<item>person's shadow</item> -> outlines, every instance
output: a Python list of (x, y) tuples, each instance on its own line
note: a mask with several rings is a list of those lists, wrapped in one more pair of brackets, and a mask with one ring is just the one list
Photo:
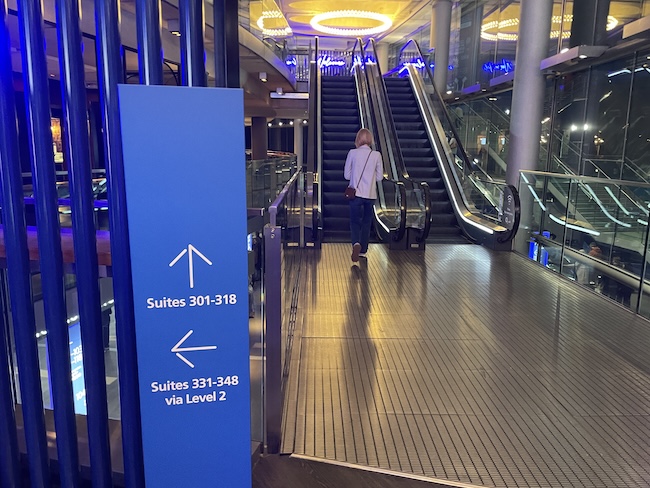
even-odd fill
[(377, 350), (373, 338), (369, 332), (372, 326), (371, 319), (372, 298), (367, 260), (361, 259), (358, 266), (351, 267), (348, 285), (348, 295), (346, 307), (347, 313), (347, 320), (345, 329), (346, 347), (342, 348), (346, 363), (345, 378), (347, 392), (354, 392), (356, 399), (356, 405), (351, 412), (352, 418), (349, 420), (365, 422), (367, 418), (366, 412), (377, 412), (380, 407), (376, 403), (377, 399), (373, 396), (376, 389), (377, 377), (376, 365), (377, 359)]

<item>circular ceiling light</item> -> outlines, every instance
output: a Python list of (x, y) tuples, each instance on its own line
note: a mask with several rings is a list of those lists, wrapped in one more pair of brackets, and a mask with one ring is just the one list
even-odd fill
[[(317, 31), (332, 35), (354, 37), (372, 35), (381, 33), (389, 29), (392, 25), (392, 21), (388, 16), (374, 12), (351, 10), (341, 10), (318, 14), (311, 19), (310, 24)], [(322, 22), (337, 19), (352, 19), (376, 20), (382, 24), (368, 28), (341, 28), (322, 25)]]
[[(508, 29), (519, 25), (519, 19), (514, 18), (497, 21), (493, 21), (483, 24), (481, 28), (481, 38), (490, 41), (495, 41), (499, 40), (508, 41), (516, 41), (518, 38), (518, 34)], [(573, 14), (568, 14), (563, 17), (559, 15), (552, 17), (552, 24), (556, 25), (573, 22)], [(609, 31), (615, 28), (619, 22), (615, 17), (608, 15), (606, 30)], [(560, 29), (552, 30), (549, 37), (556, 40), (560, 35)], [(564, 30), (561, 38), (566, 39), (570, 38), (571, 34), (571, 30)], [(494, 29), (498, 32), (493, 33)]]
[(265, 19), (273, 19), (277, 22), (286, 23), (284, 16), (281, 12), (277, 11), (264, 11), (261, 16), (256, 23), (259, 28), (265, 36), (274, 37), (284, 37), (292, 35), (292, 29), (288, 26), (280, 28), (269, 28), (265, 27)]

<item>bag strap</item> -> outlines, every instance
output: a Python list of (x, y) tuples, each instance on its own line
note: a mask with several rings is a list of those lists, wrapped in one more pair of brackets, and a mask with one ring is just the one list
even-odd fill
[(371, 150), (368, 156), (361, 174), (358, 179), (357, 184), (355, 187), (355, 190), (358, 186), (367, 166), (369, 159), (369, 158), (373, 151)]

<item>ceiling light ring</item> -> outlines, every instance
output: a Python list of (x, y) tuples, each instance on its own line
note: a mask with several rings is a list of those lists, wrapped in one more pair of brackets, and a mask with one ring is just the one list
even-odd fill
[[(513, 18), (514, 19), (496, 20), (484, 23), (481, 27), (481, 36), (484, 40), (493, 41), (501, 40), (506, 41), (516, 41), (518, 38), (518, 33), (508, 32), (499, 32), (503, 29), (519, 25), (519, 19)], [(552, 24), (563, 24), (562, 20), (565, 22), (573, 22), (573, 14), (567, 14), (563, 16), (557, 15), (552, 17)], [(606, 30), (609, 31), (613, 30), (619, 23), (618, 19), (608, 14)], [(549, 37), (556, 40), (560, 35), (560, 30), (552, 30)], [(571, 31), (562, 31), (562, 39), (570, 38)], [(498, 31), (495, 33), (490, 33), (495, 29)]]
[(284, 15), (278, 11), (264, 11), (261, 17), (257, 20), (256, 24), (265, 36), (274, 37), (284, 37), (292, 35), (292, 30), (290, 26), (282, 28), (277, 28), (273, 29), (265, 28), (264, 23), (264, 19), (284, 19)]
[[(326, 12), (315, 15), (310, 22), (313, 29), (326, 34), (352, 37), (373, 35), (381, 33), (389, 29), (392, 25), (392, 20), (386, 15), (375, 12), (352, 10), (341, 10), (337, 11)], [(369, 28), (343, 28), (331, 27), (320, 24), (324, 21), (338, 19), (343, 18), (354, 18), (375, 20), (382, 23), (378, 26)]]

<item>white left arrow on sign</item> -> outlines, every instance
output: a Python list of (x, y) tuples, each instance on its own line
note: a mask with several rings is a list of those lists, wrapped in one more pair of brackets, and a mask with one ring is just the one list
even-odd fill
[(171, 348), (171, 352), (175, 353), (178, 358), (180, 359), (193, 369), (195, 365), (182, 355), (181, 352), (201, 351), (217, 349), (217, 346), (204, 346), (184, 347), (180, 347), (189, 337), (189, 336), (193, 334), (193, 330), (189, 330), (187, 334), (173, 347)]
[(169, 267), (173, 267), (185, 254), (188, 254), (189, 274), (189, 280), (190, 288), (194, 288), (194, 268), (193, 255), (195, 254), (201, 258), (205, 262), (209, 265), (214, 264), (191, 244), (189, 244), (187, 248), (182, 250), (169, 264)]

